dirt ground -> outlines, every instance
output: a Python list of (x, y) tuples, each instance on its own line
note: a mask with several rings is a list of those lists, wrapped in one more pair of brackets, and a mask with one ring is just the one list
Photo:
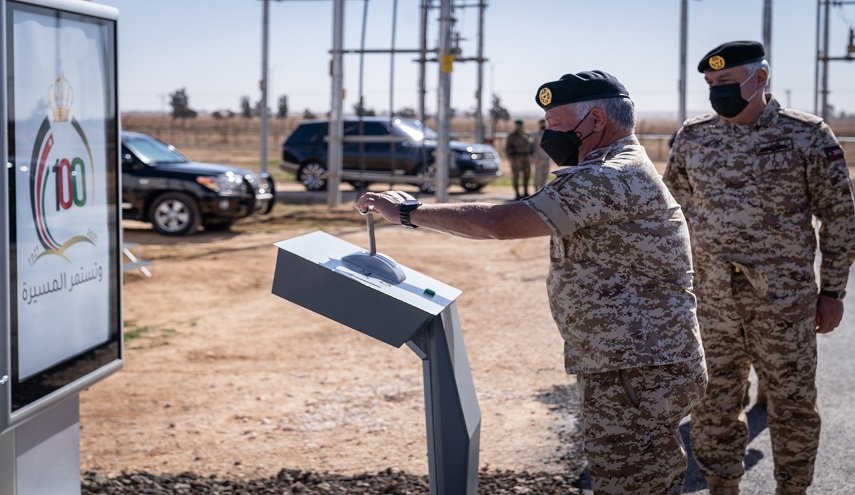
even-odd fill
[[(374, 472), (389, 468), (424, 475), (427, 471), (421, 361), (405, 346), (398, 350), (270, 294), (276, 253), (274, 242), (315, 230), (323, 230), (363, 247), (369, 245), (363, 219), (347, 206), (331, 211), (323, 206), (278, 206), (269, 220), (238, 222), (231, 231), (172, 238), (156, 235), (145, 223), (125, 222), (125, 242), (139, 243), (135, 253), (153, 261), (149, 280), (132, 270), (124, 278), (125, 368), (81, 394), (81, 468), (107, 473), (138, 469), (159, 473), (191, 472), (238, 478), (275, 475), (282, 468), (349, 473)], [(562, 342), (549, 313), (545, 284), (548, 262), (548, 240), (474, 241), (377, 223), (377, 249), (404, 264), (463, 290), (457, 304), (482, 414), (480, 465), (489, 469), (567, 472), (578, 460), (574, 446), (573, 379), (562, 371)]]

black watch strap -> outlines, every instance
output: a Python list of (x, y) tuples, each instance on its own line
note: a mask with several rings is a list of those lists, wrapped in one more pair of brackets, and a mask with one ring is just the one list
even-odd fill
[(824, 290), (820, 290), (819, 294), (826, 297), (838, 300), (842, 300), (845, 298), (846, 292), (845, 290), (841, 291), (835, 291), (823, 289)]
[(411, 200), (400, 204), (399, 209), (400, 222), (402, 226), (405, 226), (411, 228), (418, 228), (418, 226), (413, 224), (410, 217), (411, 212), (418, 208), (423, 203), (416, 201)]

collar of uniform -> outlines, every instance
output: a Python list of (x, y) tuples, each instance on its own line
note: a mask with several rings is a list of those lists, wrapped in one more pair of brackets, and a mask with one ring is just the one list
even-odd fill
[(719, 115), (717, 121), (718, 125), (731, 128), (737, 130), (758, 129), (771, 126), (776, 122), (779, 111), (781, 107), (780, 103), (775, 99), (771, 93), (766, 93), (766, 98), (767, 102), (763, 110), (760, 115), (754, 123), (749, 125), (745, 125), (733, 124), (723, 117)]
[(624, 148), (629, 145), (641, 145), (634, 134), (630, 134), (606, 146), (597, 149), (591, 152), (581, 161), (575, 166), (567, 166), (553, 172), (555, 175), (559, 175), (571, 172), (578, 167), (595, 164), (596, 163), (602, 164), (620, 152)]
[(781, 109), (781, 105), (770, 93), (766, 93), (767, 103), (757, 120), (754, 124), (754, 128), (757, 129), (765, 127), (771, 127), (776, 122), (778, 114)]

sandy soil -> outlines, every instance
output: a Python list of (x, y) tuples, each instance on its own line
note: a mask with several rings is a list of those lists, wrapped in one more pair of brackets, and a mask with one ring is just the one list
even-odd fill
[[(81, 394), (81, 467), (109, 474), (131, 469), (170, 474), (185, 471), (234, 477), (270, 476), (284, 468), (352, 473), (392, 468), (416, 474), (427, 473), (421, 362), (406, 346), (397, 350), (270, 294), (277, 241), (320, 229), (367, 248), (364, 221), (347, 207), (332, 211), (322, 206), (278, 206), (271, 220), (239, 222), (229, 233), (203, 233), (176, 239), (157, 236), (145, 223), (125, 222), (125, 241), (139, 243), (136, 253), (153, 261), (150, 280), (135, 271), (124, 274), (125, 365), (121, 371)], [(573, 378), (563, 373), (561, 340), (548, 311), (545, 282), (548, 265), (548, 238), (506, 242), (461, 240), (422, 230), (403, 229), (386, 224), (377, 226), (377, 249), (404, 264), (462, 289), (458, 308), (482, 413), (480, 465), (489, 469), (567, 471), (577, 459), (573, 439)]]

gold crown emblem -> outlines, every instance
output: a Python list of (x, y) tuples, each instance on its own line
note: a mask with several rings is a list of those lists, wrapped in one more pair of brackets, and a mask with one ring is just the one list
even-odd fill
[(714, 70), (720, 70), (724, 68), (726, 64), (725, 59), (718, 55), (714, 55), (709, 60), (709, 66)]
[(48, 104), (52, 113), (54, 122), (65, 122), (68, 120), (73, 99), (73, 88), (62, 73), (54, 81), (49, 88), (48, 93)]
[(539, 101), (542, 106), (548, 106), (552, 102), (553, 96), (551, 90), (547, 87), (543, 87), (539, 92), (538, 97)]

